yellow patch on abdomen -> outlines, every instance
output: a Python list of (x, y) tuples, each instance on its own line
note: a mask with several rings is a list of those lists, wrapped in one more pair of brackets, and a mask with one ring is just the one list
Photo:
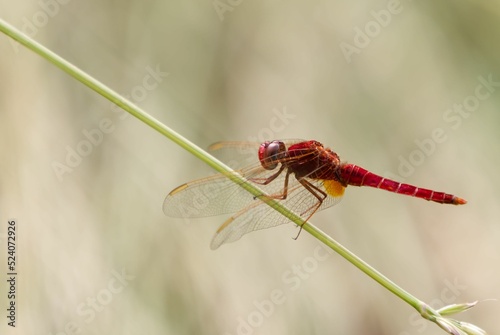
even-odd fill
[(343, 196), (345, 188), (344, 186), (337, 181), (333, 180), (324, 180), (323, 184), (327, 193), (331, 196), (334, 197), (339, 197)]

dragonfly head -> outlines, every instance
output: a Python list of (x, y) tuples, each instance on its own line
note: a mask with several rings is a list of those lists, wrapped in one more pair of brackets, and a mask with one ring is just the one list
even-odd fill
[(283, 142), (275, 140), (276, 141), (267, 141), (261, 144), (260, 148), (258, 153), (261, 164), (264, 168), (268, 170), (272, 170), (276, 168), (283, 158), (284, 159), (286, 156), (286, 152), (287, 150), (285, 145)]

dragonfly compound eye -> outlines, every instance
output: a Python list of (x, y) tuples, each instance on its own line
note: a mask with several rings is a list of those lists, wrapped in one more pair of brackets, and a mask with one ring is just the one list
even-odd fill
[(286, 151), (286, 147), (284, 143), (280, 141), (267, 141), (260, 145), (259, 152), (259, 159), (263, 167), (268, 170), (274, 170), (280, 162), (285, 156)]

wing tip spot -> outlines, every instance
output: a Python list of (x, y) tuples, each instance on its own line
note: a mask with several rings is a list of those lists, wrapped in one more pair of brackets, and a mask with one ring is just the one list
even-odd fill
[(184, 183), (186, 184), (183, 184), (179, 186), (172, 190), (169, 194), (169, 196), (172, 196), (182, 191), (188, 187), (188, 184)]

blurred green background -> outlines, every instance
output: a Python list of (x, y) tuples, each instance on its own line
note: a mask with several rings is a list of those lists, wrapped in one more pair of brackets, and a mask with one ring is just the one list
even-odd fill
[[(445, 206), (369, 188), (348, 188), (342, 204), (315, 215), (311, 221), (413, 294), (436, 307), (466, 301), (496, 299), (500, 296), (499, 115), (500, 97), (500, 7), (497, 2), (368, 1), (364, 2), (290, 1), (68, 1), (43, 0), (0, 4), (1, 17), (141, 106), (146, 111), (202, 147), (220, 140), (316, 139), (330, 147), (344, 159), (378, 173), (420, 186), (458, 195), (470, 201), (465, 207)], [(1, 280), (1, 334), (444, 334), (436, 325), (420, 319), (415, 311), (337, 255), (325, 253), (307, 232), (294, 241), (297, 231), (292, 224), (252, 233), (213, 252), (208, 247), (214, 231), (228, 216), (187, 221), (163, 216), (161, 205), (169, 191), (183, 182), (213, 173), (207, 166), (139, 121), (112, 107), (110, 103), (33, 53), (2, 35), (0, 39), (0, 130), (1, 138), (0, 209), (1, 269), (5, 273), (7, 219), (18, 220), (18, 326), (14, 329), (6, 326), (6, 282)], [(481, 326), (491, 334), (500, 333), (498, 301), (488, 300), (457, 318)], [(80, 159), (70, 152), (82, 152)]]

